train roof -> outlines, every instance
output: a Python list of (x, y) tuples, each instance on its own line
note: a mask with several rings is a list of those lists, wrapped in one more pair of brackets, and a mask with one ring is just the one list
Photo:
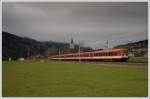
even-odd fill
[(82, 52), (79, 54), (84, 54), (97, 53), (110, 52), (115, 52), (124, 50), (128, 50), (125, 48), (122, 48), (118, 49), (110, 49), (104, 50), (100, 50), (89, 52)]
[[(99, 50), (87, 52), (80, 52), (81, 55), (82, 54), (89, 54), (98, 53), (111, 52), (115, 52), (125, 50), (129, 50), (126, 48), (121, 48), (119, 49), (111, 49), (103, 50)], [(68, 53), (70, 54), (57, 55), (54, 56), (63, 56), (66, 55), (64, 56), (68, 55), (66, 56), (73, 55), (78, 55), (79, 53)]]

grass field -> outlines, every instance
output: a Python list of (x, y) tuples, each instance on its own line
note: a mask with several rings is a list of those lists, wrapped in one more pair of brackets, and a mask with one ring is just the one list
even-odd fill
[(148, 58), (146, 57), (129, 57), (128, 62), (135, 62), (144, 63), (148, 63)]
[(73, 62), (49, 61), (42, 62), (36, 61), (13, 61), (11, 62), (3, 62), (3, 69), (2, 67), (3, 73), (3, 78), (2, 87), (3, 85), (2, 94), (4, 96), (12, 96), (10, 97), (17, 96), (26, 96), (30, 97), (35, 96), (91, 96), (95, 97), (96, 96), (103, 97), (108, 96), (106, 97), (116, 96), (114, 97), (121, 96), (129, 96), (138, 97), (136, 96), (144, 97), (148, 95), (148, 76), (147, 63), (124, 63), (114, 62), (84, 63)]

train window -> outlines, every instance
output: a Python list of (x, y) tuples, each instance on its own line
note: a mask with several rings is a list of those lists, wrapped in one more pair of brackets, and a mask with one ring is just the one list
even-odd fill
[(109, 56), (112, 56), (112, 53), (110, 51)]
[(110, 56), (110, 53), (108, 51), (107, 56)]
[(94, 55), (92, 52), (91, 56), (93, 57)]
[(111, 51), (110, 56), (112, 56), (112, 52)]
[(127, 54), (129, 52), (127, 50), (123, 50), (122, 53)]
[(116, 56), (116, 53), (113, 53), (113, 56)]
[(101, 53), (103, 54), (104, 57), (105, 55), (105, 53)]
[(91, 55), (94, 57), (94, 54)]
[(112, 56), (115, 56), (114, 52), (113, 54), (112, 52)]
[(88, 54), (81, 54), (81, 57), (88, 57)]
[(90, 55), (86, 54), (84, 55), (87, 57)]
[(108, 56), (108, 53), (106, 53), (106, 56)]
[(113, 56), (113, 53), (111, 53), (111, 56)]
[(108, 56), (108, 53), (106, 53), (106, 56)]
[(94, 56), (99, 56), (99, 53), (95, 53), (97, 54), (94, 54)]
[(112, 56), (114, 56), (114, 53), (112, 51)]
[(100, 53), (100, 56), (102, 56), (102, 53)]

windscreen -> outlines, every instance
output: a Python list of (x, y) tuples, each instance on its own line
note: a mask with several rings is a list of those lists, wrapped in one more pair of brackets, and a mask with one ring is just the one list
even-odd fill
[(128, 54), (128, 50), (123, 50), (122, 53), (124, 54)]

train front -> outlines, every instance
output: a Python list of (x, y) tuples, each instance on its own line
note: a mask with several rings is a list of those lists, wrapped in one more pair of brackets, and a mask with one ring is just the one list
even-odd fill
[(128, 53), (128, 49), (122, 49), (120, 55), (121, 53), (121, 61), (127, 61), (128, 57), (129, 59)]

